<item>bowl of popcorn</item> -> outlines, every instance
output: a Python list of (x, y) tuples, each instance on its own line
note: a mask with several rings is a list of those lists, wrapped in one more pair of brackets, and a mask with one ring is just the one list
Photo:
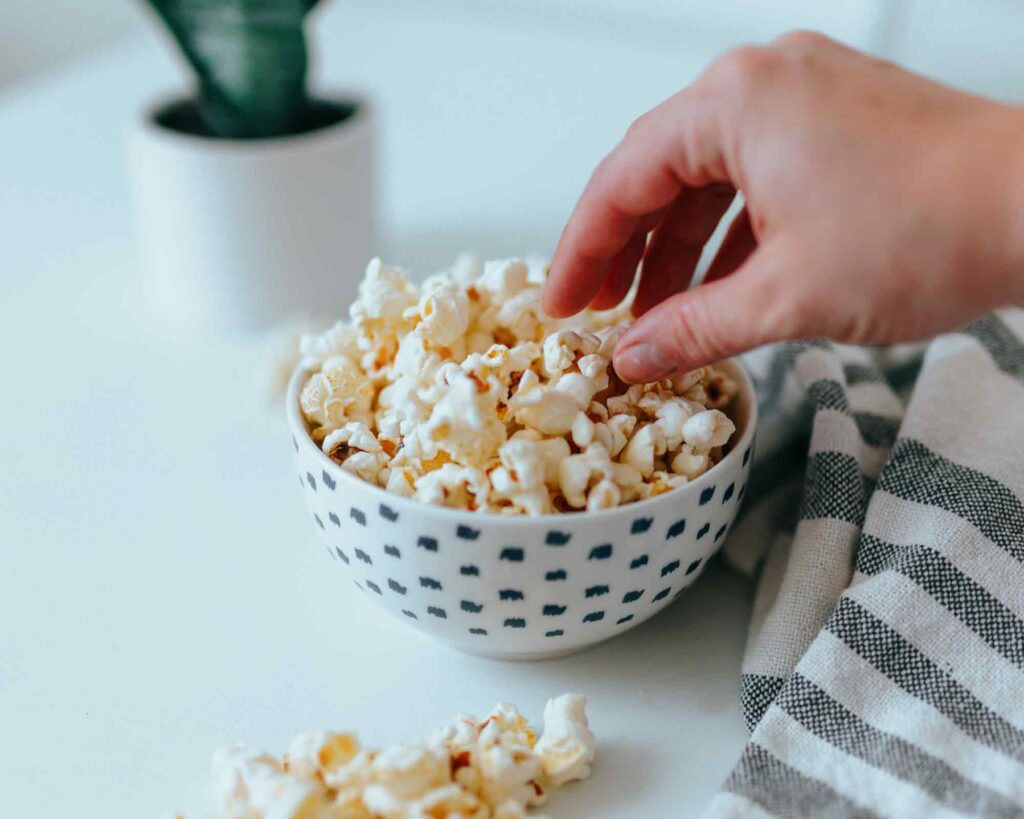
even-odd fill
[(651, 384), (627, 385), (610, 367), (615, 346), (630, 319), (627, 306), (555, 320), (542, 313), (540, 297), (546, 270), (514, 259), (485, 263), (462, 257), (452, 268), (415, 285), (402, 270), (371, 261), (348, 320), (300, 341), (301, 360), (288, 386), (287, 411), (300, 483), (329, 555), (363, 592), (402, 620), (466, 652), (511, 659), (556, 656), (608, 639), (640, 623), (671, 603), (696, 579), (727, 536), (745, 492), (756, 428), (756, 400), (750, 379), (736, 361), (726, 361)]

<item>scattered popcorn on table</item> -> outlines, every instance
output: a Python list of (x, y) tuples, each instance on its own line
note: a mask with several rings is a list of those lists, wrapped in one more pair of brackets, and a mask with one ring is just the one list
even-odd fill
[(501, 702), (482, 722), (463, 714), (421, 743), (395, 745), (379, 751), (361, 748), (353, 734), (322, 731), (296, 736), (282, 759), (237, 745), (220, 750), (213, 756), (214, 804), (209, 819), (528, 819), (544, 819), (528, 810), (545, 802), (550, 788), (589, 777), (596, 744), (585, 714), (585, 698), (575, 694), (566, 694), (547, 702), (544, 712), (545, 729), (540, 739), (515, 707)]
[(555, 321), (541, 311), (542, 274), (517, 259), (480, 263), (462, 256), (450, 270), (433, 275), (417, 287), (402, 270), (371, 261), (347, 322), (339, 322), (322, 335), (307, 334), (299, 341), (302, 363), (313, 370), (299, 398), (312, 438), (331, 459), (360, 478), (396, 494), (441, 506), (492, 513), (533, 515), (611, 508), (673, 490), (700, 476), (717, 463), (736, 428), (724, 410), (736, 394), (737, 385), (724, 369), (712, 365), (649, 384), (627, 386), (616, 377), (610, 360), (629, 319), (627, 306)]

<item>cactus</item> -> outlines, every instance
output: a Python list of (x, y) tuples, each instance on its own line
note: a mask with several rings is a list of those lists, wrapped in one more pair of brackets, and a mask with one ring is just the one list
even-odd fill
[(319, 0), (148, 0), (168, 28), (196, 75), (197, 85), (194, 106), (203, 132), (215, 136), (231, 138), (262, 138), (292, 134), (310, 128), (312, 105), (306, 89), (307, 49), (302, 22)]

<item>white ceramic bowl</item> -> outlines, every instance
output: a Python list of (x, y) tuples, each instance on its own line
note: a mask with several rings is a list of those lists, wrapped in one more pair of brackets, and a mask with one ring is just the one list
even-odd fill
[(298, 473), (308, 507), (339, 572), (339, 580), (349, 578), (374, 601), (406, 622), (462, 650), (476, 654), (511, 659), (531, 659), (565, 654), (618, 635), (659, 612), (691, 585), (726, 538), (744, 495), (753, 451), (757, 412), (753, 385), (744, 370), (733, 361), (725, 363), (741, 389), (729, 412), (738, 426), (734, 439), (722, 461), (695, 481), (658, 497), (609, 510), (529, 517), (473, 513), (428, 505), (396, 496), (363, 481), (333, 463), (310, 439), (297, 401), (309, 371), (294, 372), (287, 394), (287, 414)]

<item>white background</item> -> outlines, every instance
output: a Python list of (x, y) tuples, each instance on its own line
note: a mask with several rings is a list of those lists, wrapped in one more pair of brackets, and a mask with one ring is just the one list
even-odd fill
[[(429, 4), (430, 17), (456, 28), (474, 17), (496, 25), (526, 25), (548, 30), (605, 30), (625, 39), (642, 37), (645, 28), (671, 26), (679, 32), (681, 47), (696, 37), (715, 50), (740, 41), (759, 40), (793, 27), (816, 28), (939, 77), (993, 95), (1014, 99), (1024, 98), (1024, 2), (1018, 0), (776, 0), (540, 0), (436, 0)], [(27, 79), (129, 38), (153, 35), (153, 22), (142, 0), (37, 0), (7, 4), (0, 27), (0, 86)], [(337, 0), (324, 3), (318, 14), (331, 17), (371, 9), (383, 16), (425, 6), (416, 0)], [(323, 50), (335, 47), (328, 37), (318, 37)]]

